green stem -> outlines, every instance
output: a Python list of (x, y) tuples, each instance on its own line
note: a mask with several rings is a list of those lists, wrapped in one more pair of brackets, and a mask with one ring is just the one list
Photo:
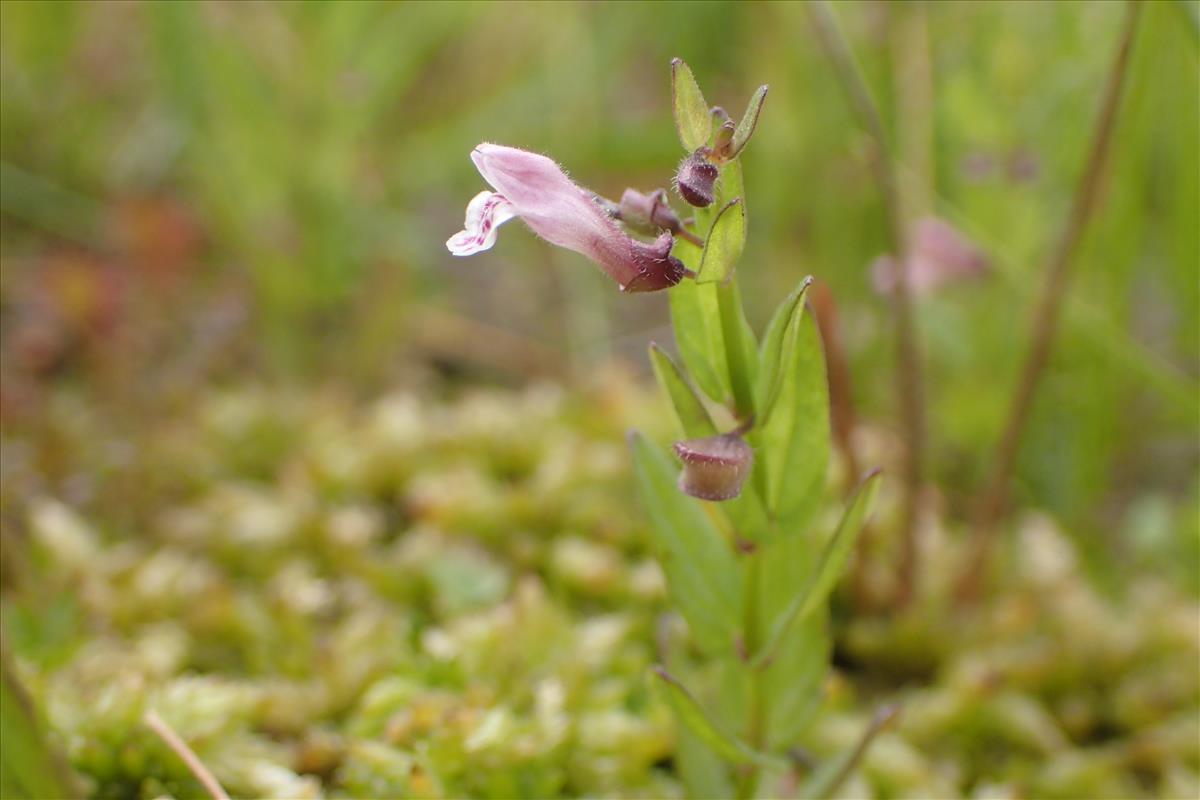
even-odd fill
[[(747, 573), (743, 588), (743, 607), (744, 611), (743, 634), (745, 653), (752, 654), (758, 652), (762, 644), (762, 632), (760, 624), (759, 604), (762, 561), (762, 553), (757, 550), (748, 555)], [(766, 712), (763, 671), (756, 668), (748, 668), (749, 690), (749, 709), (746, 739), (749, 745), (757, 751), (762, 750), (765, 741), (766, 723)], [(737, 797), (741, 800), (748, 800), (756, 792), (761, 770), (757, 765), (749, 765), (737, 777)]]
[(1102, 192), (1103, 179), (1130, 61), (1141, 4), (1132, 0), (1127, 4), (1125, 17), (1093, 132), (1090, 150), (1075, 194), (1070, 212), (1046, 269), (1044, 283), (1032, 323), (1029, 347), (992, 465), (990, 477), (979, 504), (967, 564), (958, 581), (958, 597), (965, 602), (976, 599), (986, 574), (991, 542), (1006, 505), (1008, 487), (1023, 433), (1032, 410), (1034, 395), (1050, 358), (1061, 313), (1071, 285), (1073, 258)]

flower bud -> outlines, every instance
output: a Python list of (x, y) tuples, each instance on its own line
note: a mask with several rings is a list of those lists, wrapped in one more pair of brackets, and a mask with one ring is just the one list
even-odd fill
[(711, 501), (720, 501), (735, 498), (740, 494), (742, 486), (751, 469), (753, 461), (753, 450), (738, 434), (724, 434), (698, 439), (693, 439), (675, 443), (674, 449), (684, 466), (680, 476), (678, 485), (681, 491), (690, 496)]
[(727, 158), (732, 154), (733, 145), (736, 129), (736, 125), (732, 120), (728, 120), (719, 127), (714, 137), (712, 151), (720, 158)]
[(676, 188), (685, 201), (695, 207), (703, 208), (708, 206), (714, 201), (714, 185), (719, 173), (717, 166), (709, 162), (705, 156), (703, 149), (698, 149), (682, 162), (676, 176)]
[(663, 229), (676, 233), (681, 227), (680, 220), (668, 204), (665, 191), (661, 189), (645, 194), (628, 187), (623, 194), (619, 205), (618, 218), (631, 228), (639, 232), (649, 234)]

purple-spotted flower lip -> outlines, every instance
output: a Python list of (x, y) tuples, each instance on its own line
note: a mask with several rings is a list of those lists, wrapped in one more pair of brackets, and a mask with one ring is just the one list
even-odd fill
[(671, 233), (665, 231), (652, 243), (639, 242), (623, 231), (590, 193), (570, 180), (558, 164), (546, 156), (502, 145), (482, 143), (472, 151), (471, 157), (480, 173), (495, 191), (478, 193), (468, 204), (463, 230), (447, 240), (447, 247), (453, 255), (466, 256), (488, 249), (495, 244), (498, 226), (518, 216), (538, 235), (549, 242), (581, 253), (596, 263), (627, 292), (654, 291), (672, 286), (691, 273), (670, 252), (673, 241)]

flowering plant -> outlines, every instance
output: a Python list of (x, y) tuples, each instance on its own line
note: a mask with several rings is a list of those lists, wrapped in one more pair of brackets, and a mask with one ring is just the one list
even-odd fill
[[(825, 628), (828, 598), (849, 557), (877, 489), (877, 473), (866, 475), (831, 533), (817, 526), (830, 452), (829, 402), (821, 340), (806, 303), (808, 277), (779, 306), (759, 342), (743, 313), (736, 272), (747, 234), (747, 211), (740, 158), (757, 125), (768, 87), (759, 87), (739, 123), (707, 104), (688, 66), (677, 58), (672, 65), (674, 119), (685, 153), (673, 185), (692, 210), (691, 220), (680, 221), (662, 189), (648, 194), (628, 189), (618, 204), (602, 199), (577, 185), (548, 157), (501, 145), (480, 144), (471, 157), (494, 191), (478, 194), (468, 205), (464, 229), (446, 243), (452, 254), (469, 255), (492, 247), (498, 226), (517, 216), (540, 237), (589, 257), (627, 292), (667, 289), (681, 365), (653, 343), (649, 354), (658, 380), (673, 409), (679, 435), (673, 449), (683, 467), (637, 433), (629, 438), (640, 490), (651, 519), (654, 544), (673, 601), (687, 627), (693, 647), (664, 635), (658, 678), (679, 725), (677, 764), (690, 793), (698, 797), (752, 797), (770, 782), (806, 780), (803, 796), (823, 796), (833, 789), (861, 748), (817, 769), (789, 755), (818, 707), (831, 647)], [(714, 413), (734, 420), (721, 431)]]

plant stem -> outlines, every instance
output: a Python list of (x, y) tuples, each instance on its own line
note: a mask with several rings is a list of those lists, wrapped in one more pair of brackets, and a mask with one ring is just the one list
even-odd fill
[(838, 26), (827, 1), (806, 4), (816, 33), (861, 124), (873, 141), (875, 151), (872, 164), (883, 200), (890, 251), (897, 273), (896, 285), (890, 294), (896, 344), (896, 389), (900, 404), (901, 422), (905, 439), (904, 490), (900, 532), (901, 552), (899, 560), (896, 605), (904, 605), (911, 598), (917, 567), (917, 553), (915, 533), (923, 475), (926, 431), (924, 405), (923, 371), (913, 317), (908, 274), (908, 248), (895, 170), (881, 116), (845, 38)]
[[(743, 585), (743, 609), (744, 613), (743, 636), (745, 653), (749, 656), (758, 652), (762, 643), (759, 608), (762, 555), (761, 548), (747, 555), (748, 560), (746, 579)], [(761, 751), (765, 737), (765, 701), (762, 670), (754, 667), (747, 670), (749, 682), (749, 708), (746, 740), (753, 749)], [(754, 795), (757, 788), (760, 772), (758, 765), (749, 765), (737, 778), (737, 797), (741, 800), (746, 800)]]
[(153, 709), (144, 713), (143, 722), (157, 734), (182, 760), (213, 800), (231, 800), (217, 780), (194, 752), (172, 728)]
[(991, 475), (979, 502), (968, 560), (958, 584), (958, 598), (968, 601), (978, 597), (997, 523), (1005, 508), (1008, 486), (1023, 432), (1029, 417), (1036, 388), (1048, 362), (1062, 309), (1070, 286), (1072, 260), (1098, 198), (1128, 67), (1141, 3), (1130, 0), (1095, 125), (1089, 154), (1072, 202), (1071, 210), (1046, 267), (1044, 284), (1032, 321), (1029, 347), (992, 465)]

